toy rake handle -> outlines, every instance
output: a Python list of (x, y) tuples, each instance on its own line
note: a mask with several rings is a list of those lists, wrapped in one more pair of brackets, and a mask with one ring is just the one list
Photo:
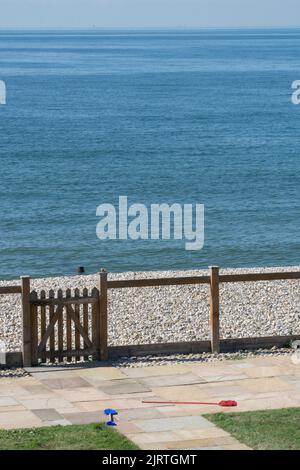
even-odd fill
[(199, 405), (213, 405), (222, 406), (226, 407), (237, 406), (237, 402), (233, 400), (223, 400), (219, 402), (192, 402), (186, 401), (188, 402), (180, 401), (142, 401), (142, 403), (155, 404), (181, 404), (194, 405), (192, 404)]

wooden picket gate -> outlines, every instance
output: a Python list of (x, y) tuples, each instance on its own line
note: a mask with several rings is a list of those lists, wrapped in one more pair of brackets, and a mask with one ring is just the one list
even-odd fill
[(100, 359), (100, 308), (99, 291), (96, 287), (90, 292), (85, 288), (81, 292), (77, 288), (72, 293), (69, 288), (64, 292), (60, 289), (55, 293), (51, 289), (47, 294), (43, 289), (38, 297), (37, 291), (30, 292), (30, 321), (31, 343), (31, 362), (33, 366), (39, 363), (52, 362), (67, 360), (69, 362), (76, 360)]

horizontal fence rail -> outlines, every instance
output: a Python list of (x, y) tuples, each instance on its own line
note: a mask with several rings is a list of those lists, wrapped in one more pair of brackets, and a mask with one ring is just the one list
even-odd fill
[[(108, 272), (102, 268), (99, 277), (99, 288), (94, 288), (90, 294), (87, 289), (83, 289), (81, 296), (78, 289), (74, 289), (75, 294), (71, 295), (70, 288), (63, 292), (59, 289), (55, 294), (52, 290), (47, 294), (42, 290), (39, 298), (36, 292), (30, 290), (30, 276), (21, 276), (21, 286), (0, 286), (0, 294), (21, 294), (23, 318), (23, 365), (29, 366), (40, 361), (53, 360), (89, 358), (104, 360), (122, 355), (130, 356), (163, 352), (215, 352), (262, 347), (270, 347), (274, 345), (283, 346), (288, 340), (300, 339), (300, 335), (247, 338), (220, 339), (220, 283), (261, 282), (291, 280), (300, 280), (300, 271), (266, 272), (257, 272), (233, 274), (220, 274), (218, 266), (212, 266), (209, 270), (209, 275), (178, 277), (167, 277), (115, 280), (108, 280)], [(204, 285), (208, 285), (208, 290), (210, 309), (210, 340), (202, 341), (116, 346), (108, 347), (108, 295), (110, 289), (120, 289), (188, 285)]]
[[(151, 344), (133, 345), (109, 346), (109, 354), (110, 358), (117, 358), (121, 356), (127, 356), (125, 357), (164, 354), (186, 354), (207, 353), (211, 352), (211, 340), (204, 340), (200, 341), (183, 342)], [(271, 348), (275, 346), (280, 348), (289, 345), (291, 341), (300, 340), (300, 335), (292, 335), (288, 336), (277, 336), (242, 338), (236, 338), (220, 339), (220, 350), (222, 353), (235, 352), (243, 350), (255, 350), (261, 348)]]
[(21, 294), (22, 292), (21, 286), (1, 286), (0, 289), (0, 295), (18, 294)]
[[(181, 277), (159, 278), (136, 279), (126, 280), (115, 280), (107, 281), (107, 288), (112, 289), (147, 287), (172, 286), (179, 285), (185, 285), (210, 284), (210, 276), (192, 276), (190, 277)], [(258, 281), (287, 280), (293, 280), (300, 279), (300, 272), (284, 272), (256, 273), (234, 274), (219, 275), (219, 283), (249, 282)]]
[(77, 304), (79, 305), (84, 304), (88, 304), (97, 303), (97, 299), (95, 297), (86, 295), (88, 296), (84, 297), (79, 297), (81, 298), (76, 297), (54, 298), (36, 299), (32, 298), (31, 301), (31, 305), (60, 305)]
[(229, 283), (240, 282), (266, 281), (281, 280), (295, 280), (300, 279), (300, 272), (295, 272), (281, 272), (259, 273), (255, 273), (235, 274), (219, 275), (219, 282), (225, 283), (231, 282)]
[(186, 285), (207, 284), (211, 281), (209, 276), (194, 276), (192, 277), (156, 278), (141, 279), (108, 281), (106, 286), (110, 289), (130, 288), (145, 287), (172, 286), (179, 285)]

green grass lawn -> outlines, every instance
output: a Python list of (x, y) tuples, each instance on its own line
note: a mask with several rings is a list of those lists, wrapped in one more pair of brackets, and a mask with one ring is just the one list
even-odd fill
[(269, 410), (249, 412), (233, 413), (221, 413), (204, 415), (205, 417), (235, 437), (241, 442), (254, 449), (261, 450), (300, 450), (300, 408), (286, 408), (288, 409)]
[(10, 430), (0, 430), (0, 450), (88, 450), (97, 449), (110, 450), (135, 450), (139, 448), (122, 435), (115, 429), (109, 427), (103, 423), (99, 424), (56, 426), (37, 428)]

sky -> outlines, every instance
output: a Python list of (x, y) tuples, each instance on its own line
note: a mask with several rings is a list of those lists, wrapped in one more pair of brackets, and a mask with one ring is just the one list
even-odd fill
[(211, 27), (288, 26), (300, 26), (300, 0), (0, 0), (0, 28), (19, 27), (33, 27), (37, 28), (56, 27), (85, 28), (90, 27), (121, 28), (170, 27)]

